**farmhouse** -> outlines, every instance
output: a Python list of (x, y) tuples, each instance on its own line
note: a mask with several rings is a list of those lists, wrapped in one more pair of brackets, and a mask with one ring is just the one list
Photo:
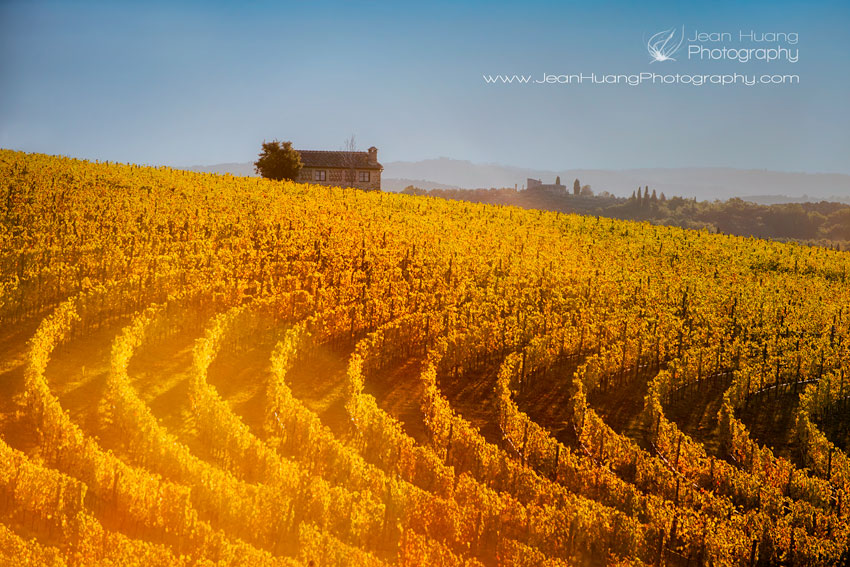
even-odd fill
[(373, 146), (366, 151), (329, 151), (299, 150), (303, 166), (297, 181), (302, 182), (333, 186), (353, 187), (368, 190), (380, 190), (382, 166), (377, 160), (377, 148)]

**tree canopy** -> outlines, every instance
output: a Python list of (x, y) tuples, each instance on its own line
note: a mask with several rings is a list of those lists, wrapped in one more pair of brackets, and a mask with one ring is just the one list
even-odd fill
[(303, 165), (298, 151), (292, 148), (291, 141), (282, 142), (275, 140), (262, 143), (262, 151), (254, 163), (256, 172), (265, 178), (276, 180), (293, 180), (297, 178)]

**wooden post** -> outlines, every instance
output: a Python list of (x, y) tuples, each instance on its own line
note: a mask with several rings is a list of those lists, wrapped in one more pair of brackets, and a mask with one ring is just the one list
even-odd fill
[(528, 436), (528, 421), (526, 420), (524, 425), (524, 429), (522, 445), (522, 456), (521, 454), (522, 461), (522, 465), (525, 466), (527, 462), (526, 448), (527, 444)]
[(789, 548), (788, 556), (789, 566), (794, 566), (794, 559), (795, 537), (795, 533), (793, 527), (791, 529)]
[(827, 479), (828, 482), (831, 482), (831, 467), (833, 451), (832, 447), (831, 446), (828, 455)]
[(789, 470), (788, 481), (786, 489), (786, 496), (790, 497), (791, 491), (792, 482), (794, 473), (794, 469), (790, 468)]
[(474, 548), (477, 553), (480, 546), (480, 538), (482, 526), (483, 518), (483, 512), (479, 511), (476, 523), (475, 538)]
[(559, 442), (556, 446), (555, 458), (554, 465), (554, 479), (557, 483), (558, 479), (559, 458), (560, 454), (560, 444)]
[(447, 441), (446, 451), (446, 455), (445, 459), (447, 466), (449, 463), (449, 459), (452, 440), (453, 432), (453, 421), (450, 425), (450, 428)]
[(599, 461), (601, 464), (604, 460), (605, 437), (605, 430), (600, 428), (600, 436), (599, 457)]
[(663, 553), (664, 547), (665, 533), (662, 528), (660, 536), (658, 551), (658, 556), (656, 565), (661, 566), (663, 562)]
[(680, 450), (683, 437), (683, 433), (680, 433), (680, 435), (677, 443), (676, 456), (674, 468), (678, 473), (678, 465), (680, 454)]
[(519, 380), (520, 394), (523, 394), (525, 390), (525, 378), (526, 356), (526, 352), (524, 349), (522, 352), (522, 356), (520, 372)]

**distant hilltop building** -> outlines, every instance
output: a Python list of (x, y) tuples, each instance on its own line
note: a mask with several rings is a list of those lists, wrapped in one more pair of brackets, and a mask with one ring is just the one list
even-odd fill
[(566, 186), (560, 183), (560, 177), (556, 177), (555, 183), (551, 184), (545, 184), (539, 179), (527, 178), (526, 187), (528, 191), (545, 192), (560, 194), (566, 194)]
[(303, 165), (297, 181), (301, 182), (332, 186), (353, 187), (368, 190), (380, 190), (382, 166), (377, 160), (377, 148), (373, 146), (366, 151), (329, 151), (299, 150)]

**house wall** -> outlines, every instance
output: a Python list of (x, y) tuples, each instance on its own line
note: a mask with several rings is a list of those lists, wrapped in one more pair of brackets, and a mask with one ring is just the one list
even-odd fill
[[(310, 183), (328, 186), (333, 186), (352, 187), (367, 190), (381, 190), (381, 170), (355, 170), (355, 180), (352, 182), (347, 179), (348, 170), (340, 168), (313, 168), (303, 167), (299, 175), (297, 181), (303, 183)], [(326, 179), (324, 182), (315, 180), (315, 176), (314, 171), (323, 169), (326, 173)], [(358, 182), (360, 171), (369, 171), (370, 175), (370, 182)]]
[(541, 180), (527, 178), (527, 190), (538, 191), (543, 191), (555, 193), (566, 193), (566, 186), (559, 184), (543, 184)]

